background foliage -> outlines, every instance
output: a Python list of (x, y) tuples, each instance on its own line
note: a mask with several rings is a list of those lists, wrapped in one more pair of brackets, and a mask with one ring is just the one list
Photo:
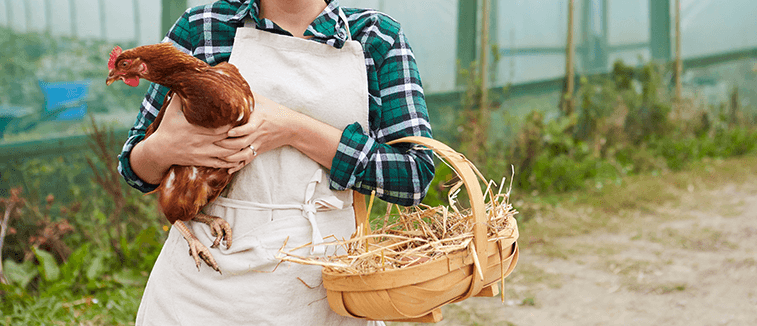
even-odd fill
[[(623, 177), (641, 173), (663, 173), (685, 169), (687, 165), (706, 158), (724, 158), (741, 155), (754, 151), (757, 138), (754, 109), (742, 107), (737, 87), (730, 92), (731, 101), (717, 106), (696, 103), (691, 99), (684, 99), (676, 105), (671, 94), (672, 73), (668, 67), (652, 63), (633, 67), (617, 61), (611, 74), (580, 78), (580, 86), (577, 91), (578, 109), (575, 113), (546, 118), (543, 110), (535, 109), (517, 121), (506, 121), (504, 126), (496, 126), (494, 122), (477, 116), (480, 92), (474, 92), (480, 82), (469, 78), (468, 92), (458, 112), (458, 138), (449, 140), (480, 168), (486, 176), (496, 181), (515, 172), (514, 189), (521, 193), (541, 194), (602, 188), (610, 184), (622, 184)], [(437, 174), (425, 203), (433, 205), (445, 203), (440, 185), (452, 178), (452, 172), (443, 167)], [(470, 135), (492, 134), (475, 128), (502, 129), (517, 124), (518, 130), (506, 141), (490, 141), (479, 144), (481, 139)], [(477, 120), (487, 120), (486, 124), (470, 123)]]

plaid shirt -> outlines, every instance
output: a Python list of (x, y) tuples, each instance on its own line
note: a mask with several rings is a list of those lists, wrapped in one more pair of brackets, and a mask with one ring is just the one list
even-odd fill
[[(343, 130), (330, 173), (330, 188), (336, 190), (354, 189), (368, 195), (374, 189), (378, 197), (386, 201), (403, 205), (416, 205), (423, 199), (434, 174), (433, 160), (429, 151), (411, 149), (408, 145), (388, 146), (384, 142), (407, 136), (420, 136), (431, 137), (431, 129), (420, 78), (414, 56), (399, 24), (389, 17), (374, 10), (343, 8), (354, 40), (359, 41), (364, 49), (369, 91), (369, 118), (370, 130), (366, 133), (356, 121)], [(170, 41), (179, 49), (213, 65), (228, 60), (231, 53), (236, 28), (242, 26), (245, 17), (251, 17), (259, 29), (285, 35), (292, 35), (269, 20), (258, 18), (259, 0), (225, 0), (187, 10), (168, 33), (164, 41)], [(134, 125), (119, 157), (119, 171), (130, 185), (144, 192), (152, 191), (157, 187), (138, 178), (131, 168), (129, 158), (134, 145), (143, 139), (147, 128), (153, 121), (163, 103), (167, 88), (153, 83), (149, 88)], [(311, 40), (341, 48), (347, 39), (345, 24), (338, 14), (338, 0), (331, 0), (325, 9), (306, 30), (305, 35), (312, 36)]]

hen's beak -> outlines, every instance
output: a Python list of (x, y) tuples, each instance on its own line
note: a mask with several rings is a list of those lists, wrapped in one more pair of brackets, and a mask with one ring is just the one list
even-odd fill
[(106, 80), (106, 85), (108, 86), (112, 84), (114, 82), (119, 79), (114, 70), (110, 70), (109, 73), (109, 74)]

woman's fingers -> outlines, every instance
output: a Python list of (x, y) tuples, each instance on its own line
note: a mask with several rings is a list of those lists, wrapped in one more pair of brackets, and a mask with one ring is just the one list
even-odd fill
[(172, 165), (187, 165), (206, 166), (220, 168), (230, 168), (236, 166), (237, 161), (232, 164), (222, 159), (237, 152), (240, 148), (226, 148), (218, 146), (214, 143), (224, 139), (232, 126), (228, 125), (217, 128), (206, 128), (190, 124), (186, 119), (182, 111), (183, 100), (176, 94), (170, 100), (163, 118), (156, 132), (148, 140), (154, 143), (162, 157)]
[(299, 114), (286, 108), (271, 100), (266, 98), (259, 94), (255, 94), (256, 105), (248, 122), (244, 124), (230, 129), (227, 133), (227, 138), (215, 142), (214, 144), (222, 148), (235, 151), (222, 159), (228, 162), (236, 162), (240, 165), (230, 168), (229, 173), (236, 172), (252, 161), (258, 155), (267, 151), (289, 144), (293, 136), (292, 118)]
[(256, 148), (252, 145), (244, 148), (236, 153), (224, 158), (224, 160), (228, 162), (236, 165), (230, 168), (229, 171), (230, 174), (240, 170), (246, 165), (253, 161), (258, 154)]
[(225, 149), (239, 151), (250, 145), (253, 141), (253, 137), (251, 134), (242, 137), (225, 138), (214, 142), (214, 144)]
[(231, 174), (232, 174), (242, 169), (247, 164), (244, 162), (240, 162), (240, 163), (235, 166), (236, 167), (230, 168), (229, 167), (228, 173)]

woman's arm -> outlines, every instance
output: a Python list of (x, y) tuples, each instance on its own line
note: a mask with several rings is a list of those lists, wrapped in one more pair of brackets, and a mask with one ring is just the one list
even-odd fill
[[(255, 108), (248, 123), (230, 130), (227, 135), (231, 137), (216, 143), (237, 153), (224, 159), (230, 162), (236, 162), (243, 161), (248, 163), (254, 159), (253, 151), (245, 150), (249, 145), (253, 146), (258, 154), (286, 145), (293, 147), (329, 170), (341, 136), (341, 131), (330, 125), (285, 107), (255, 92)], [(235, 172), (244, 166), (239, 165), (228, 172)]]
[(238, 162), (231, 162), (218, 158), (230, 156), (235, 152), (216, 145), (215, 143), (225, 139), (230, 126), (220, 127), (216, 129), (201, 128), (188, 123), (181, 111), (181, 101), (172, 99), (167, 107), (160, 125), (152, 135), (137, 144), (131, 152), (131, 168), (138, 177), (148, 183), (153, 184), (159, 183), (171, 165), (197, 166), (207, 166), (219, 168), (232, 168), (237, 166)]
[(415, 150), (410, 144), (385, 145), (386, 142), (408, 136), (432, 137), (427, 109), (417, 65), (413, 53), (399, 24), (387, 16), (379, 14), (375, 19), (369, 19), (369, 26), (362, 28), (360, 34), (352, 39), (371, 39), (370, 43), (363, 45), (373, 64), (368, 66), (370, 101), (370, 130), (364, 130), (356, 123), (349, 126), (344, 130), (331, 168), (330, 185), (335, 190), (354, 189), (364, 194), (370, 194), (374, 189), (378, 197), (385, 201), (407, 206), (419, 204), (425, 196), (429, 185), (434, 175), (432, 152), (425, 150)]

